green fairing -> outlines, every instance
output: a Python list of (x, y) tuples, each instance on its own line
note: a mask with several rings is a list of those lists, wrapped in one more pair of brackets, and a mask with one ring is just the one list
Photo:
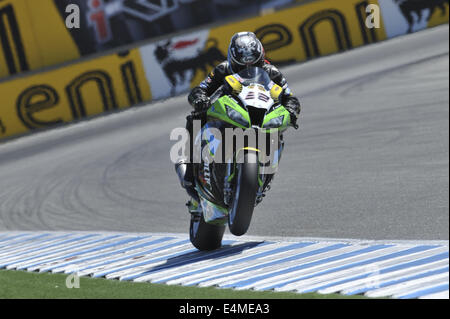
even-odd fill
[(208, 110), (207, 115), (211, 117), (216, 118), (240, 128), (246, 129), (251, 127), (246, 127), (236, 122), (229, 118), (227, 114), (226, 107), (227, 106), (235, 110), (240, 113), (247, 122), (250, 123), (250, 118), (248, 112), (244, 109), (237, 103), (228, 96), (223, 96), (216, 101)]
[[(284, 106), (280, 106), (265, 116), (263, 123), (263, 132), (266, 133), (272, 133), (285, 130), (288, 128), (290, 121), (290, 115), (288, 111), (286, 110)], [(278, 128), (264, 129), (264, 126), (271, 120), (282, 116), (284, 116), (283, 124), (279, 127)]]
[[(227, 114), (226, 107), (227, 106), (237, 111), (250, 123), (250, 118), (248, 112), (232, 99), (228, 96), (223, 96), (216, 101), (210, 108), (207, 113), (208, 117), (213, 117), (243, 129), (247, 129), (248, 127), (243, 126), (229, 118)], [(290, 122), (290, 115), (288, 111), (282, 106), (280, 106), (273, 111), (267, 114), (264, 119), (263, 124), (262, 132), (267, 133), (274, 133), (279, 131), (283, 131), (287, 129)], [(264, 126), (273, 119), (275, 119), (282, 116), (284, 116), (283, 122), (281, 126), (277, 128), (264, 129)], [(234, 171), (228, 178), (229, 183), (234, 177)], [(262, 186), (263, 182), (258, 176), (258, 181), (260, 186)]]
[(210, 224), (219, 225), (225, 225), (227, 222), (226, 217), (229, 213), (228, 208), (220, 206), (209, 201), (204, 198), (206, 197), (203, 192), (203, 191), (200, 187), (196, 186), (195, 188), (200, 195), (207, 204), (207, 205), (209, 209), (213, 209), (217, 212), (223, 216), (223, 217), (218, 219), (212, 220), (211, 221), (207, 220), (206, 216), (204, 216), (206, 222)]
[[(216, 101), (209, 109), (207, 113), (208, 117), (216, 118), (240, 128), (244, 129), (251, 128), (242, 125), (234, 121), (227, 115), (226, 106), (233, 109), (241, 114), (244, 119), (250, 123), (250, 118), (248, 112), (232, 99), (228, 96), (223, 96)], [(288, 111), (282, 106), (280, 106), (274, 110), (266, 115), (263, 122), (262, 132), (267, 133), (273, 133), (286, 130), (288, 128), (290, 121), (290, 115)], [(283, 116), (284, 116), (283, 124), (280, 127), (276, 128), (265, 129), (264, 127), (270, 120)]]

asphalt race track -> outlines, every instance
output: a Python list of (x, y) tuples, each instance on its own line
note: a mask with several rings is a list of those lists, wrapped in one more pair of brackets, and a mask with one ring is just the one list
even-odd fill
[[(286, 147), (279, 172), (266, 199), (257, 207), (248, 235), (269, 236), (380, 239), (449, 240), (449, 29), (447, 25), (393, 40), (283, 69), (293, 91), (302, 98), (303, 110), (298, 131), (292, 130), (286, 134)], [(169, 139), (171, 129), (184, 126), (184, 118), (190, 110), (185, 95), (165, 101), (22, 138), (0, 145), (0, 230), (65, 230), (188, 233), (189, 216), (185, 207), (186, 195), (180, 187), (169, 157), (169, 150), (175, 142)]]

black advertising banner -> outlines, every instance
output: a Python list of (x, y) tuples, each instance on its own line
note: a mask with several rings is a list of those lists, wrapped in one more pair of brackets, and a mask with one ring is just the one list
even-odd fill
[(203, 25), (209, 23), (224, 21), (232, 18), (258, 15), (262, 10), (270, 8), (279, 8), (291, 4), (297, 0), (53, 0), (63, 18), (67, 16), (66, 9), (69, 4), (77, 4), (80, 9), (80, 29), (71, 29), (71, 35), (77, 44), (82, 55), (98, 52), (124, 45)]

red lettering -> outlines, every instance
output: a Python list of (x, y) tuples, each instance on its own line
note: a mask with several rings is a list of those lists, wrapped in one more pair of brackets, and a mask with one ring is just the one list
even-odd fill
[(92, 13), (90, 16), (90, 20), (95, 24), (95, 29), (96, 29), (99, 40), (104, 41), (108, 40), (109, 38), (109, 32), (107, 23), (104, 12), (99, 11), (101, 12)]

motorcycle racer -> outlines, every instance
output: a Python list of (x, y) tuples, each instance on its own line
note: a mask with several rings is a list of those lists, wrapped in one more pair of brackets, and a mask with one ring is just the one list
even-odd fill
[[(232, 38), (229, 47), (227, 60), (216, 66), (213, 70), (200, 85), (194, 88), (189, 94), (188, 99), (194, 110), (186, 119), (186, 128), (192, 138), (193, 119), (202, 119), (207, 110), (211, 106), (210, 97), (215, 91), (221, 87), (226, 76), (239, 72), (248, 67), (253, 66), (262, 68), (267, 72), (273, 82), (283, 88), (283, 92), (281, 98), (282, 103), (291, 116), (291, 124), (294, 128), (298, 128), (297, 124), (297, 120), (301, 110), (301, 106), (298, 99), (294, 96), (289, 87), (287, 81), (278, 68), (268, 62), (265, 58), (265, 52), (262, 44), (253, 32), (238, 32)], [(182, 187), (187, 191), (188, 195), (197, 200), (198, 198), (194, 183), (193, 164), (191, 159), (183, 158), (178, 161), (175, 165), (175, 169), (179, 178)]]

